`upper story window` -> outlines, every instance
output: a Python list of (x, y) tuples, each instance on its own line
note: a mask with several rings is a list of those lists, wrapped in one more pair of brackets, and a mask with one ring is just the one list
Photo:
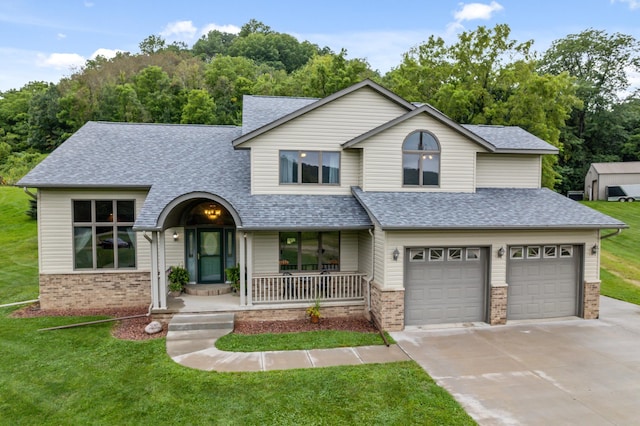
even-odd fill
[(440, 145), (436, 138), (430, 132), (422, 131), (418, 131), (410, 134), (404, 141), (402, 150), (403, 158), (403, 185), (433, 186), (437, 186), (441, 183), (439, 179), (440, 173)]
[(318, 151), (280, 151), (280, 184), (340, 184), (340, 152)]
[(105, 269), (136, 268), (136, 240), (135, 233), (132, 229), (135, 218), (135, 204), (133, 200), (73, 200), (73, 227), (74, 269)]

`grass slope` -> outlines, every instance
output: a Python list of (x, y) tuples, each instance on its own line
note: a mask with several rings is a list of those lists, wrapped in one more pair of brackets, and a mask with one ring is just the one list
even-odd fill
[[(614, 298), (637, 304), (640, 304), (640, 203), (623, 203), (598, 201), (596, 202), (585, 202), (586, 205), (622, 221), (629, 225), (629, 229), (624, 229), (621, 234), (601, 241), (601, 294)], [(610, 231), (603, 231), (604, 235)]]
[(28, 217), (25, 213), (29, 207), (29, 196), (18, 188), (0, 186), (0, 235), (0, 305), (8, 303), (34, 299), (38, 297), (37, 226), (36, 221)]
[[(94, 319), (90, 318), (42, 318), (18, 319), (7, 316), (14, 308), (1, 308), (0, 316), (0, 424), (23, 425), (100, 424), (135, 425), (158, 424), (286, 425), (417, 424), (467, 425), (475, 423), (445, 390), (441, 388), (414, 362), (410, 362), (253, 373), (219, 373), (194, 370), (177, 365), (166, 354), (164, 339), (139, 342), (120, 341), (110, 336), (110, 324), (44, 332), (37, 329)], [(38, 297), (36, 226), (23, 212), (28, 207), (26, 195), (16, 188), (0, 187), (0, 209), (3, 232), (0, 236), (0, 302), (5, 303)]]

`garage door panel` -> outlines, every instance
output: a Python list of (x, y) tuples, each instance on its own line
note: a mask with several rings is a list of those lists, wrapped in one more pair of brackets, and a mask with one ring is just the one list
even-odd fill
[[(507, 319), (529, 319), (548, 318), (577, 315), (577, 307), (579, 271), (582, 249), (574, 245), (571, 257), (529, 258), (508, 259), (507, 271), (508, 293), (508, 304)], [(556, 253), (560, 253), (558, 245)], [(524, 253), (528, 253), (525, 246)]]
[[(462, 259), (449, 259), (429, 260), (428, 255), (424, 261), (408, 262), (406, 266), (408, 279), (405, 285), (405, 310), (408, 314), (405, 318), (405, 324), (412, 325), (480, 321), (484, 320), (485, 305), (486, 271), (486, 249), (482, 249), (479, 259), (467, 260), (464, 247), (462, 253)], [(416, 298), (412, 296), (417, 289), (423, 289), (425, 298)]]

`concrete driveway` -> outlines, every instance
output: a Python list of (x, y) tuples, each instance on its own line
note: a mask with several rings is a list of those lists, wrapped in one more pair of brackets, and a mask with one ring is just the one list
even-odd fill
[(599, 320), (566, 319), (549, 321), (511, 323), (505, 326), (485, 326), (431, 329), (411, 329), (401, 332), (391, 333), (403, 350), (423, 367), (437, 382), (451, 393), (477, 422), (483, 425), (621, 425), (640, 424), (640, 307), (601, 296), (601, 312)]

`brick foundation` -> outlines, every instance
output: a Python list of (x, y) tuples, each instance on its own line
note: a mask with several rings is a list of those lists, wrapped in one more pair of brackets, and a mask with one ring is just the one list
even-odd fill
[(602, 282), (598, 281), (586, 282), (585, 280), (583, 291), (583, 319), (598, 319), (599, 317), (600, 283)]
[[(280, 309), (267, 309), (238, 311), (234, 313), (237, 321), (262, 321), (285, 320), (301, 320), (306, 318), (305, 308), (296, 308)], [(325, 306), (321, 305), (320, 311), (323, 318), (346, 317), (356, 317), (360, 318), (364, 317), (365, 309), (363, 304), (340, 306)]]
[(371, 313), (374, 321), (385, 331), (400, 331), (404, 329), (404, 289), (382, 289), (377, 283), (372, 283), (371, 288)]
[(123, 308), (147, 306), (151, 303), (150, 272), (119, 272), (115, 273), (107, 272), (105, 273), (49, 274), (40, 274), (39, 280), (40, 290), (40, 304), (42, 309), (82, 309), (105, 308)]
[(507, 300), (508, 286), (497, 286), (495, 287), (491, 287), (490, 308), (490, 314), (489, 323), (492, 325), (502, 325), (506, 324), (507, 318)]

